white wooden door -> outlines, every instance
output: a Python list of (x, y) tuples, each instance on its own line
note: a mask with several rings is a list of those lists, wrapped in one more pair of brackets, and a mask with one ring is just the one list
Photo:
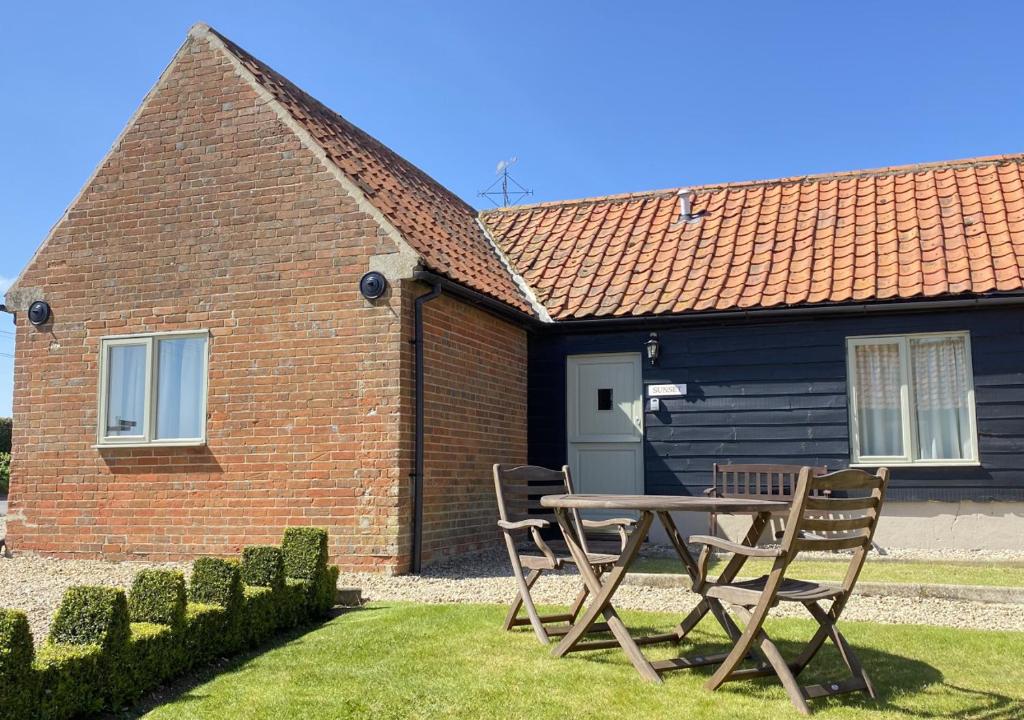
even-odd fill
[[(568, 459), (578, 493), (644, 494), (641, 357), (638, 353), (569, 356), (567, 364), (567, 419)], [(622, 515), (622, 511), (603, 513), (595, 511), (587, 514), (591, 517)]]

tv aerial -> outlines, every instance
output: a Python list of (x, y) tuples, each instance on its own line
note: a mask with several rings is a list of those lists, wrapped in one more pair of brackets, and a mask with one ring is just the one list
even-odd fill
[(486, 198), (497, 207), (507, 207), (533, 195), (533, 191), (528, 189), (523, 186), (511, 176), (509, 169), (519, 161), (514, 155), (511, 159), (499, 161), (496, 168), (497, 179), (484, 190), (479, 192), (477, 196)]

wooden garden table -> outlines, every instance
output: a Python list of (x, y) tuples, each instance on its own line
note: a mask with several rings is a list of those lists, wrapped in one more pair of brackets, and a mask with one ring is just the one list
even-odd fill
[[(673, 659), (651, 662), (641, 652), (640, 645), (678, 641), (710, 611), (735, 642), (741, 632), (716, 599), (704, 598), (679, 624), (672, 633), (633, 638), (612, 605), (612, 598), (631, 567), (656, 515), (693, 583), (699, 578), (697, 564), (671, 516), (672, 512), (689, 512), (754, 515), (752, 523), (743, 541), (745, 545), (756, 545), (773, 512), (788, 509), (788, 503), (753, 499), (650, 495), (628, 495), (564, 494), (542, 496), (540, 506), (553, 509), (568, 548), (593, 599), (552, 652), (558, 658), (571, 652), (620, 646), (642, 677), (653, 682), (661, 682), (660, 672), (720, 663), (726, 654)], [(636, 510), (641, 516), (612, 570), (600, 577), (594, 572), (577, 538), (572, 521), (572, 510)], [(614, 640), (584, 641), (585, 635), (598, 620), (603, 615)], [(735, 554), (718, 577), (718, 582), (728, 582), (735, 578), (747, 557)]]

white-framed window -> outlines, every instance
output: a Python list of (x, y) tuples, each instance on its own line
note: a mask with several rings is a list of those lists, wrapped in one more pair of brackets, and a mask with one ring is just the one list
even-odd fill
[(209, 334), (205, 331), (185, 331), (139, 335), (104, 337), (100, 343), (97, 445), (101, 447), (151, 445), (202, 445), (206, 439), (207, 385)]
[(978, 463), (976, 418), (969, 332), (955, 332), (847, 338), (847, 359), (852, 463), (859, 464), (965, 465)]

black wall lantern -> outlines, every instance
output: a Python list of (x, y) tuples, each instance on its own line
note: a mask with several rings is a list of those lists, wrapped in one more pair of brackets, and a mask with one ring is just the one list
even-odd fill
[(648, 360), (651, 366), (656, 366), (660, 353), (660, 342), (658, 334), (653, 331), (645, 344), (646, 354)]
[(50, 319), (51, 311), (49, 304), (44, 301), (36, 301), (31, 303), (28, 309), (28, 319), (31, 324), (36, 327), (42, 326)]

